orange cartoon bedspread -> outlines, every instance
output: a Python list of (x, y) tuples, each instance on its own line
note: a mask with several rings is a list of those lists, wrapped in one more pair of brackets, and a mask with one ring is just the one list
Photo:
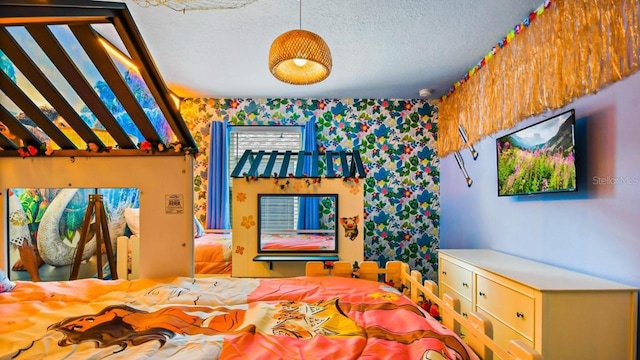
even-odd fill
[(0, 293), (0, 359), (202, 359), (435, 359), (477, 359), (460, 339), (431, 317), (427, 316), (408, 299), (387, 285), (360, 279), (299, 277), (283, 279), (211, 278), (177, 278), (163, 280), (106, 281), (89, 279), (66, 282), (41, 283), (19, 282), (11, 292)]

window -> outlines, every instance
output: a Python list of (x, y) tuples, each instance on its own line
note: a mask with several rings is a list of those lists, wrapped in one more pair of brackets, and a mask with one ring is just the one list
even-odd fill
[[(294, 173), (297, 162), (297, 152), (303, 149), (302, 127), (296, 126), (232, 126), (229, 130), (229, 173), (232, 173), (236, 165), (246, 150), (257, 151), (291, 151), (295, 152), (291, 157), (287, 173)], [(292, 198), (283, 198), (282, 201), (277, 201), (266, 203), (260, 211), (268, 215), (267, 220), (260, 225), (275, 229), (294, 228), (297, 223), (298, 203), (286, 200)], [(282, 157), (278, 157), (273, 169), (280, 169), (282, 164)], [(263, 161), (259, 169), (259, 173), (263, 172), (267, 162)], [(230, 216), (232, 221), (233, 211), (232, 207), (233, 201), (229, 205)], [(230, 179), (229, 198), (231, 199), (232, 183)]]

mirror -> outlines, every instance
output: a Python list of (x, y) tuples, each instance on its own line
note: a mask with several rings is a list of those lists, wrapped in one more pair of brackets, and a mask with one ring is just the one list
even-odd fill
[(334, 253), (338, 252), (338, 242), (336, 220), (338, 216), (338, 194), (304, 194), (300, 195), (282, 194), (258, 194), (258, 252), (305, 252), (327, 252)]

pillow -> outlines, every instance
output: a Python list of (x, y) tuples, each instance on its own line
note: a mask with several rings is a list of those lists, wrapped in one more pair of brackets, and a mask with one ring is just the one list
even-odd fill
[(205, 234), (205, 230), (204, 228), (198, 219), (197, 219), (194, 214), (194, 238), (198, 238), (204, 236)]
[(15, 286), (15, 283), (11, 282), (1, 268), (0, 270), (0, 293), (7, 292), (11, 291)]
[(140, 223), (139, 219), (140, 213), (140, 209), (138, 208), (125, 208), (124, 212), (124, 216), (127, 224), (132, 234), (137, 235), (139, 235)]

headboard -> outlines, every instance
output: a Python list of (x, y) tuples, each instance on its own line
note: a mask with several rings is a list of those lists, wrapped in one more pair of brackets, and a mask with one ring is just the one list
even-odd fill
[[(233, 263), (232, 277), (278, 277), (299, 276), (304, 274), (304, 263), (308, 260), (339, 260), (351, 262), (364, 260), (364, 208), (363, 191), (366, 174), (358, 150), (351, 152), (342, 151), (312, 152), (258, 152), (246, 151), (232, 173), (232, 231), (233, 240), (232, 259)], [(337, 251), (300, 251), (293, 254), (289, 252), (270, 252), (266, 254), (258, 250), (259, 197), (271, 195), (336, 195), (337, 213), (328, 215), (334, 215), (334, 223), (337, 228)], [(305, 174), (303, 171), (305, 162), (311, 163), (311, 171)], [(295, 168), (289, 167), (293, 162), (292, 158), (297, 159)]]

